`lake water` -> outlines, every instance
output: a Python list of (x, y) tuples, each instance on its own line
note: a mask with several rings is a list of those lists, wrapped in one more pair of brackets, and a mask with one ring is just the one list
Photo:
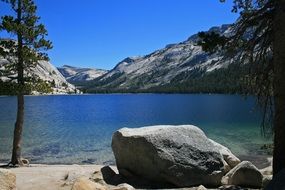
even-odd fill
[[(205, 132), (207, 136), (220, 143), (228, 147), (236, 154), (242, 157), (246, 156), (251, 157), (263, 157), (266, 155), (259, 149), (262, 145), (270, 141), (262, 137), (260, 131), (260, 114), (255, 108), (255, 100), (251, 97), (246, 99), (237, 95), (190, 95), (174, 94), (170, 95), (162, 94), (115, 94), (103, 95), (97, 95), (41, 96), (29, 96), (25, 97), (26, 102), (25, 107), (25, 122), (23, 140), (23, 157), (27, 158), (33, 163), (41, 163), (58, 164), (62, 163), (69, 164), (73, 163), (82, 164), (94, 163), (99, 164), (114, 164), (114, 159), (111, 148), (111, 139), (113, 132), (122, 127), (139, 127), (152, 125), (171, 124), (169, 125), (192, 124), (198, 126)], [(11, 154), (12, 138), (14, 125), (16, 114), (16, 97), (0, 97), (0, 162), (7, 162)]]

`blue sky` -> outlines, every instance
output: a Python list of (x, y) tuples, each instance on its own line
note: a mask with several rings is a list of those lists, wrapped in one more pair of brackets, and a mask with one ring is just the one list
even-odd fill
[[(196, 32), (206, 30), (213, 26), (231, 23), (237, 19), (238, 15), (231, 12), (232, 4), (232, 0), (229, 0), (225, 3), (220, 3), (219, 0), (79, 0), (35, 0), (38, 6), (38, 15), (41, 16), (41, 22), (45, 24), (49, 32), (48, 38), (53, 42), (54, 48), (48, 52), (52, 63), (56, 66), (61, 66), (65, 64), (75, 66), (107, 69), (111, 69), (120, 61), (128, 56), (145, 55), (163, 47), (168, 44), (175, 43), (183, 41)], [(8, 7), (1, 3), (0, 7), (0, 15), (7, 13)]]

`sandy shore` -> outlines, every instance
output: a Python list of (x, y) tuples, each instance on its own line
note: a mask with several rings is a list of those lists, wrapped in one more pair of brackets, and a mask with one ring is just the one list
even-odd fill
[[(17, 190), (71, 190), (73, 185), (74, 181), (80, 177), (85, 177), (94, 179), (94, 172), (96, 176), (101, 170), (105, 166), (99, 165), (51, 165), (31, 164), (30, 166), (26, 167), (13, 168), (9, 168), (12, 172), (16, 174), (16, 178)], [(138, 182), (142, 184), (137, 187), (133, 186), (139, 189), (150, 189), (146, 185), (144, 188), (145, 182), (141, 179), (135, 182)], [(104, 184), (112, 190), (117, 184), (108, 183)], [(118, 171), (116, 166), (109, 166), (117, 175)], [(195, 190), (198, 188), (178, 188), (176, 189), (183, 190)], [(118, 183), (119, 184), (124, 183), (128, 183), (128, 181), (123, 181)]]
[[(72, 185), (72, 181), (76, 179), (77, 177), (82, 176), (91, 176), (94, 172), (99, 171), (104, 166), (96, 165), (30, 165), (29, 167), (11, 168), (10, 170), (16, 174), (17, 190), (70, 190)], [(115, 166), (110, 167), (117, 173), (117, 170)]]

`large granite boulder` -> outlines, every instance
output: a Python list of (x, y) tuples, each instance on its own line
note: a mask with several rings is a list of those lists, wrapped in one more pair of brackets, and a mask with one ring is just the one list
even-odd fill
[(16, 175), (12, 172), (10, 170), (4, 169), (0, 169), (0, 190), (16, 190)]
[(247, 161), (243, 161), (235, 167), (222, 178), (222, 184), (227, 185), (235, 185), (245, 187), (262, 188), (263, 176), (261, 173), (251, 162)]
[(124, 175), (126, 172), (153, 181), (171, 184), (180, 187), (185, 187), (201, 185), (212, 186), (219, 186), (221, 182), (221, 179), (225, 172), (225, 162), (222, 155), (216, 145), (214, 145), (212, 141), (207, 138), (203, 131), (196, 127), (191, 125), (185, 125), (181, 126), (157, 126), (138, 128), (134, 129), (124, 128), (114, 133), (112, 140), (112, 148), (115, 156), (117, 167), (121, 175)]

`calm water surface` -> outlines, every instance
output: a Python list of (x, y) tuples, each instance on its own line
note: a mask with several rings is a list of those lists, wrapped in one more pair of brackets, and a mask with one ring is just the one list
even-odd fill
[[(112, 94), (108, 95), (49, 96), (29, 96), (25, 97), (26, 103), (25, 107), (26, 111), (23, 144), (23, 156), (34, 163), (48, 163), (52, 164), (65, 163), (79, 163), (114, 164), (114, 159), (111, 149), (111, 141), (112, 133), (118, 129), (124, 127), (139, 127), (153, 125), (169, 124), (173, 125), (188, 124), (193, 124), (203, 129), (207, 136), (228, 147), (236, 154), (240, 156), (264, 156), (264, 154), (260, 149), (261, 145), (270, 141), (261, 136), (259, 127), (260, 121), (260, 113), (255, 108), (255, 102), (254, 98), (245, 98), (235, 95), (191, 95), (135, 94)], [(0, 97), (0, 162), (5, 162), (9, 160), (11, 154), (12, 138), (14, 125), (16, 114), (16, 97)]]

